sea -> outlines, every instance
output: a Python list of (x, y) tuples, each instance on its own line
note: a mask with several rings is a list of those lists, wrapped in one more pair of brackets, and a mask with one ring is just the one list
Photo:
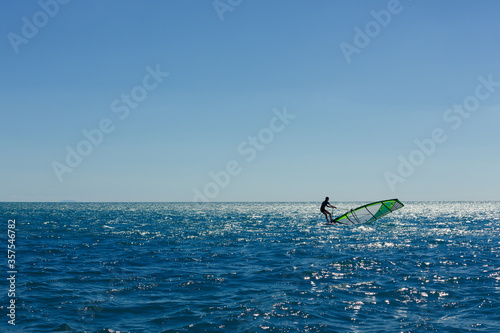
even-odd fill
[[(5, 332), (386, 332), (500, 332), (500, 202), (406, 202), (404, 207), (372, 223), (363, 225), (326, 225), (318, 202), (227, 203), (0, 203), (2, 273), (0, 331)], [(367, 202), (332, 202), (339, 213)]]

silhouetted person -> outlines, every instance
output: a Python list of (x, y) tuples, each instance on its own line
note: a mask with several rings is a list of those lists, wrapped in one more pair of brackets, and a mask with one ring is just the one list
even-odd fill
[(330, 204), (329, 201), (329, 197), (326, 197), (324, 202), (322, 204), (320, 210), (325, 216), (327, 223), (333, 223), (332, 217), (330, 212), (326, 210), (326, 207), (335, 208), (337, 208), (336, 207)]

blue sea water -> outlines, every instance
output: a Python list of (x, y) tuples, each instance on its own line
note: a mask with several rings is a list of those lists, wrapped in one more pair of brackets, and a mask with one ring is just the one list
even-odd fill
[[(500, 332), (500, 202), (409, 202), (401, 209), (372, 224), (357, 226), (326, 226), (316, 203), (0, 203), (0, 217), (4, 226), (1, 246), (4, 250), (3, 292), (0, 297), (2, 313), (0, 327), (1, 332), (227, 332)], [(15, 237), (16, 252), (15, 311), (15, 326), (8, 323), (9, 287), (7, 261), (7, 222), (16, 220)], [(362, 203), (346, 202), (337, 205), (349, 208)]]

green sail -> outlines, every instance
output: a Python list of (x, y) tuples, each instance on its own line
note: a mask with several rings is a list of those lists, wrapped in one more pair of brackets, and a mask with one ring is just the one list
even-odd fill
[(358, 224), (369, 223), (374, 221), (404, 206), (398, 199), (389, 199), (391, 200), (386, 200), (370, 203), (351, 210), (348, 212), (336, 218), (334, 221), (335, 222)]

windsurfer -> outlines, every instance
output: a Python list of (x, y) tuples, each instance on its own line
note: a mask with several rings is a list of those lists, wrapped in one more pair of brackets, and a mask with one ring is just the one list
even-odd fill
[(329, 201), (329, 197), (326, 197), (325, 200), (321, 205), (320, 211), (324, 214), (327, 221), (327, 223), (333, 223), (332, 216), (330, 212), (326, 210), (326, 207), (335, 208), (337, 208), (336, 207), (330, 204)]

